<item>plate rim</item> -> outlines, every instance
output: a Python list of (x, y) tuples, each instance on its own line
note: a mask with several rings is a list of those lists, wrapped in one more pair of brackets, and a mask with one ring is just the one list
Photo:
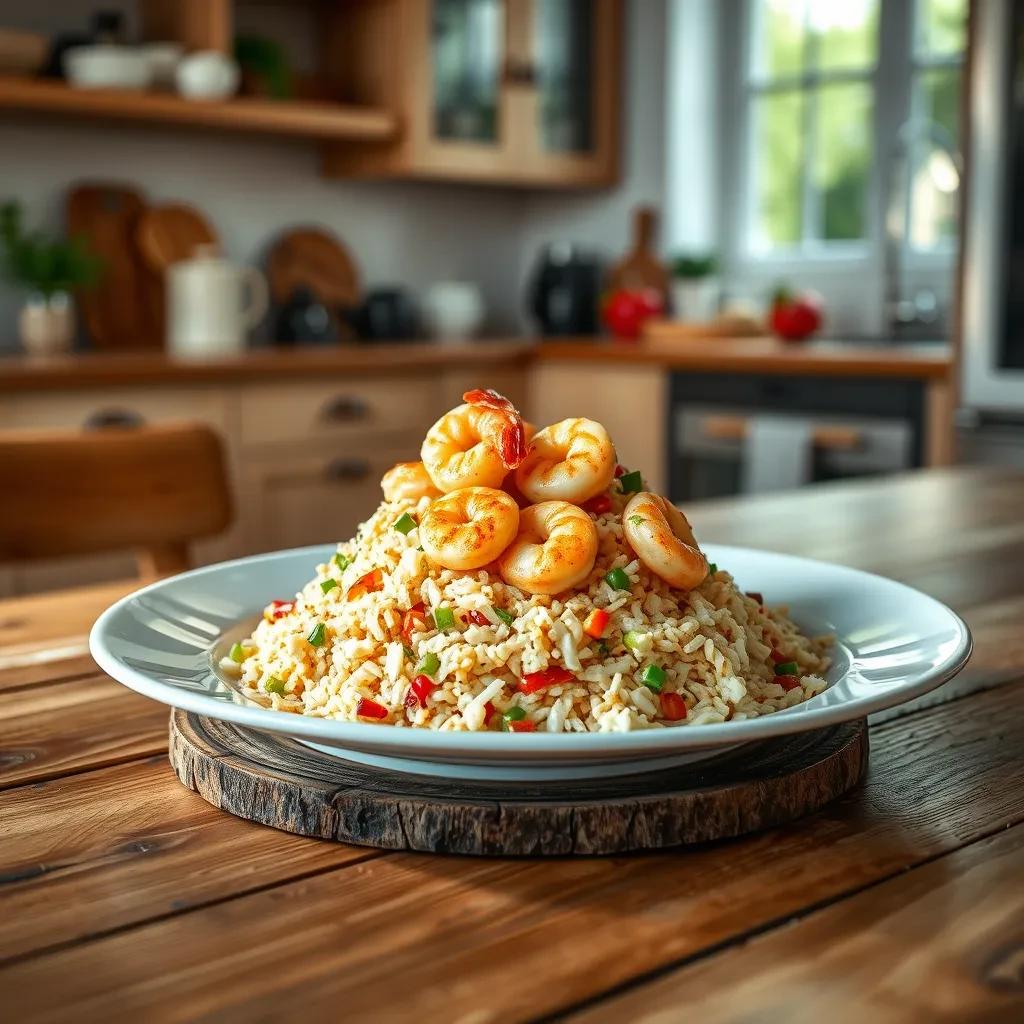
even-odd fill
[(809, 557), (751, 547), (708, 543), (704, 547), (726, 566), (732, 554), (751, 554), (850, 574), (904, 590), (928, 602), (949, 619), (957, 634), (957, 645), (944, 661), (910, 685), (888, 687), (875, 694), (790, 715), (786, 710), (751, 719), (674, 728), (633, 730), (628, 732), (538, 733), (525, 734), (400, 728), (314, 717), (221, 700), (155, 679), (117, 658), (108, 648), (105, 640), (113, 622), (126, 608), (144, 596), (182, 580), (221, 573), (259, 561), (310, 557), (312, 567), (336, 550), (336, 544), (325, 543), (256, 554), (207, 565), (146, 584), (114, 602), (96, 620), (89, 633), (89, 652), (102, 670), (117, 682), (159, 703), (252, 728), (327, 742), (341, 749), (367, 750), (415, 758), (448, 752), (471, 756), (501, 755), (513, 760), (532, 756), (561, 757), (604, 755), (608, 759), (713, 747), (760, 740), (832, 726), (914, 700), (949, 681), (963, 669), (973, 652), (973, 637), (964, 619), (941, 601), (910, 585), (861, 569)]

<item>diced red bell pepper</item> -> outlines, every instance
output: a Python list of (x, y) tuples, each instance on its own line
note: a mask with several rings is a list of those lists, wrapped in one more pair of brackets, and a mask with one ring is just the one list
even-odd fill
[(688, 712), (685, 700), (680, 694), (674, 693), (662, 693), (660, 696), (661, 714), (663, 718), (672, 721), (680, 721), (686, 719)]
[(554, 666), (540, 671), (526, 674), (519, 685), (520, 692), (529, 694), (553, 685), (564, 683), (574, 679), (574, 675), (566, 669), (559, 666)]
[(376, 702), (367, 698), (360, 698), (357, 704), (356, 711), (357, 716), (367, 718), (379, 720), (387, 718), (388, 714), (388, 709)]
[(584, 624), (584, 632), (591, 637), (595, 639), (601, 639), (607, 627), (610, 617), (607, 611), (600, 609), (594, 609), (588, 616)]
[(492, 625), (491, 621), (481, 612), (474, 610), (466, 613), (468, 621), (479, 626), (488, 626)]
[(380, 590), (383, 586), (383, 572), (380, 568), (376, 568), (365, 574), (353, 583), (347, 594), (347, 600), (353, 600), (366, 594)]
[(759, 592), (754, 592), (746, 592), (746, 595), (756, 601), (759, 605), (764, 606), (764, 600), (763, 595)]
[(403, 617), (401, 629), (401, 633), (406, 640), (409, 641), (413, 632), (420, 631), (426, 631), (428, 627), (424, 605), (421, 601), (407, 611)]
[(606, 493), (600, 493), (583, 504), (583, 508), (588, 512), (596, 516), (601, 515), (610, 511), (612, 504), (610, 496)]
[(434, 680), (430, 677), (424, 674), (419, 674), (412, 679), (410, 686), (411, 690), (415, 695), (421, 707), (425, 708), (430, 695), (437, 686)]
[(781, 653), (776, 647), (773, 647), (770, 655), (770, 659), (775, 665), (792, 659)]
[(627, 468), (620, 464), (616, 464), (615, 468), (614, 473), (615, 478), (619, 478), (626, 474)]
[(416, 707), (418, 703), (417, 696), (410, 686), (403, 700), (403, 706), (410, 709)]
[(492, 702), (489, 701), (484, 704), (484, 723), (485, 727), (490, 725), (496, 710)]
[(536, 729), (536, 722), (529, 720), (521, 720), (519, 721), (512, 721), (508, 723), (509, 731), (516, 732), (534, 732)]
[(773, 681), (780, 685), (787, 691), (793, 690), (801, 685), (799, 676), (794, 675), (776, 675)]
[(264, 611), (264, 618), (268, 621), (274, 621), (281, 618), (292, 611), (295, 605), (295, 601), (273, 600)]

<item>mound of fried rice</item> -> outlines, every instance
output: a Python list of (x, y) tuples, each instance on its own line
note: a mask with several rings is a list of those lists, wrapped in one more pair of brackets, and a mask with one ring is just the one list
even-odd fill
[[(831, 638), (803, 636), (782, 607), (769, 608), (741, 591), (725, 568), (716, 568), (696, 590), (677, 592), (641, 564), (624, 540), (620, 515), (629, 495), (613, 494), (611, 509), (595, 519), (601, 547), (592, 573), (576, 590), (552, 597), (521, 592), (487, 569), (459, 572), (435, 566), (420, 549), (416, 527), (404, 533), (394, 527), (405, 512), (418, 519), (431, 500), (384, 502), (295, 598), (293, 609), (264, 619), (221, 665), (236, 676), (243, 691), (273, 708), (327, 718), (446, 730), (527, 729), (552, 732), (601, 732), (696, 725), (757, 717), (803, 702), (824, 689)], [(524, 693), (523, 678), (556, 666), (571, 674), (571, 680)], [(584, 625), (593, 609), (604, 609), (610, 617), (600, 641), (584, 633)], [(432, 662), (436, 659), (429, 695), (422, 701), (412, 691), (411, 682)], [(629, 591), (614, 589), (604, 577), (617, 566), (629, 576)], [(408, 610), (422, 603), (425, 612), (412, 632), (401, 632)], [(454, 624), (439, 631), (433, 618), (437, 609), (450, 609)], [(379, 568), (379, 590), (353, 585)], [(642, 679), (650, 664), (663, 671), (660, 687)], [(797, 663), (796, 673), (776, 675), (778, 661)], [(680, 704), (665, 694), (679, 694), (686, 703), (685, 717), (679, 717)]]

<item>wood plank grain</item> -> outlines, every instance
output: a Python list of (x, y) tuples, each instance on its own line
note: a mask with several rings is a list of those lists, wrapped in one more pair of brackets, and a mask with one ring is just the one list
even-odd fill
[(814, 914), (791, 927), (777, 929), (738, 948), (731, 948), (567, 1018), (580, 1024), (629, 1021), (638, 1024), (677, 1020), (684, 1006), (686, 1017), (708, 1024), (757, 1020), (807, 1024), (846, 1019), (855, 1006), (857, 1019), (890, 1023), (946, 1020), (1005, 1021), (1024, 1019), (1024, 985), (1021, 981), (1024, 939), (1024, 829), (1019, 825), (1008, 832), (980, 841)]
[(0, 969), (0, 990), (11, 993), (10, 1010), (30, 1020), (55, 1019), (72, 1002), (83, 1020), (103, 1014), (115, 990), (120, 1013), (140, 1019), (266, 1020), (301, 1007), (308, 1016), (329, 1015), (343, 1005), (349, 1019), (379, 1019), (383, 1012), (408, 1019), (481, 1022), (523, 1020), (569, 1007), (652, 970), (824, 902), (830, 902), (1022, 820), (1024, 765), (1016, 753), (1024, 746), (1024, 682), (884, 725), (876, 732), (867, 784), (817, 816), (758, 836), (678, 854), (552, 862), (488, 861), (401, 854), (318, 875)]
[[(87, 653), (78, 654), (63, 658), (54, 658), (51, 651), (40, 651), (35, 658), (26, 655), (16, 664), (10, 664), (6, 667), (0, 668), (0, 694), (5, 694), (11, 691), (30, 687), (80, 678), (97, 674), (99, 670), (91, 656)], [(3, 656), (0, 652), (0, 665), (4, 664)]]
[(0, 813), (6, 842), (0, 845), (0, 960), (22, 958), (49, 946), (64, 944), (231, 897), (287, 880), (378, 856), (376, 851), (333, 843), (312, 842), (244, 821), (213, 808), (179, 783), (162, 755), (155, 759), (121, 765), (0, 794)]
[(38, 782), (61, 775), (159, 753), (167, 748), (167, 710), (165, 706), (145, 698), (101, 675), (31, 689), (28, 696), (15, 692), (0, 702), (0, 789), (30, 782)]

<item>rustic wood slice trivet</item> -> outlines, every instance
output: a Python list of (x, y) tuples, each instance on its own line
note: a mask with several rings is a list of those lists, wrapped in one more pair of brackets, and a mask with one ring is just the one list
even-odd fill
[(517, 783), (442, 779), (374, 769), (312, 750), (292, 740), (173, 709), (170, 722), (170, 761), (179, 779), (213, 805), (241, 817), (297, 834), (392, 849), (495, 855), (603, 854), (668, 847), (731, 837), (781, 824), (815, 811), (856, 785), (866, 769), (869, 738), (864, 720), (742, 747), (696, 765), (607, 779)]

